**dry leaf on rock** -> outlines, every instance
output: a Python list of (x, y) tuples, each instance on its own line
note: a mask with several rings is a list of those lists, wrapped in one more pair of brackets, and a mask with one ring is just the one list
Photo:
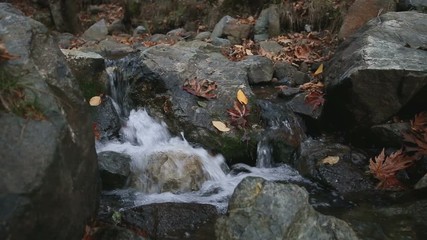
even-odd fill
[(320, 65), (317, 69), (313, 75), (314, 76), (316, 76), (322, 73), (323, 73), (323, 67), (324, 69), (323, 63), (321, 64)]
[(91, 98), (89, 102), (90, 106), (96, 106), (100, 105), (102, 101), (100, 96), (95, 96)]
[(240, 88), (237, 92), (237, 98), (240, 103), (243, 104), (247, 105), (248, 103), (248, 99), (244, 93)]
[(231, 129), (226, 126), (225, 123), (224, 123), (220, 121), (212, 121), (213, 126), (218, 130), (222, 132), (227, 132), (231, 130)]
[(339, 162), (340, 158), (339, 156), (329, 156), (321, 160), (321, 162), (322, 164), (326, 164), (333, 165)]

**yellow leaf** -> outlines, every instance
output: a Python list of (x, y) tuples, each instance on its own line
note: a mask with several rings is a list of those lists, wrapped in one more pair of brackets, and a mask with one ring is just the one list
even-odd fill
[(222, 132), (226, 132), (230, 131), (230, 127), (229, 129), (223, 122), (219, 121), (212, 121), (213, 126), (218, 130)]
[(95, 96), (91, 98), (89, 102), (90, 106), (96, 106), (100, 105), (102, 101), (100, 96)]
[(316, 76), (322, 73), (323, 73), (323, 63), (321, 64), (320, 65), (317, 69), (314, 74), (314, 76)]
[(246, 51), (246, 55), (251, 56), (253, 55), (252, 51), (249, 49), (244, 50)]
[(339, 156), (329, 156), (327, 157), (322, 160), (321, 161), (322, 164), (326, 164), (333, 165), (337, 163), (338, 163), (339, 159), (340, 159)]
[(244, 93), (240, 88), (237, 93), (237, 98), (240, 103), (245, 105), (248, 104), (248, 99)]

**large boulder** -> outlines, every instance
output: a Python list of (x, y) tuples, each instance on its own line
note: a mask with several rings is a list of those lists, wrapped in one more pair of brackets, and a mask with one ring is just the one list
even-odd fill
[[(179, 42), (172, 46), (164, 45), (158, 45), (141, 52), (140, 56), (132, 61), (136, 62), (144, 76), (133, 84), (130, 96), (135, 104), (147, 108), (151, 115), (166, 122), (172, 133), (177, 134), (184, 132), (186, 139), (192, 142), (196, 142), (213, 151), (222, 153), (230, 163), (242, 162), (254, 163), (256, 155), (256, 145), (263, 132), (268, 126), (260, 120), (260, 106), (258, 106), (248, 81), (250, 71), (255, 71), (253, 67), (247, 67), (243, 64), (230, 61), (221, 54), (221, 49), (205, 42), (197, 41), (190, 42)], [(217, 87), (213, 92), (217, 97), (208, 100), (191, 94), (184, 90), (185, 81), (194, 79), (211, 81), (216, 83)], [(238, 90), (242, 90), (248, 98), (249, 115), (238, 120), (246, 125), (234, 127), (227, 110), (234, 108), (234, 104)], [(227, 132), (219, 132), (212, 124), (213, 120), (223, 121), (232, 129)], [(301, 124), (297, 121), (290, 120), (288, 128), (294, 130), (290, 132), (299, 133)], [(290, 111), (280, 112), (285, 118), (296, 119), (295, 114)], [(272, 76), (272, 69), (267, 61), (266, 71)], [(294, 142), (287, 144), (295, 147)]]
[(66, 63), (64, 57), (50, 35), (48, 29), (38, 22), (26, 17), (10, 5), (1, 2), (0, 7), (0, 37), (5, 47), (15, 58), (0, 65), (2, 89), (2, 104), (0, 108), (0, 166), (0, 239), (82, 239), (85, 224), (95, 213), (99, 191), (97, 158), (94, 146), (94, 139), (87, 105), (84, 101), (76, 81)]
[(261, 178), (253, 177), (246, 177), (237, 187), (229, 203), (228, 211), (228, 215), (222, 217), (217, 220), (215, 233), (218, 239), (243, 239), (247, 240), (256, 239), (358, 239), (351, 227), (345, 222), (334, 217), (323, 215), (315, 211), (308, 202), (308, 193), (302, 188), (293, 184), (286, 184), (271, 182)]
[(427, 39), (427, 15), (415, 12), (390, 12), (372, 20), (364, 27), (343, 43), (329, 64), (326, 73), (326, 93), (327, 99), (324, 112), (330, 121), (341, 126), (346, 125), (370, 126), (384, 122), (394, 115), (399, 113), (412, 115), (424, 109), (427, 104), (427, 61), (426, 43)]

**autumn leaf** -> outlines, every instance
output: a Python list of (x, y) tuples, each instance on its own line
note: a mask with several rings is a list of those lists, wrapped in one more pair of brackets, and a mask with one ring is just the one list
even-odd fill
[(206, 80), (199, 80), (196, 78), (194, 78), (189, 80), (188, 79), (184, 81), (183, 90), (184, 90), (193, 95), (207, 99), (212, 99), (217, 97), (215, 93), (212, 92), (217, 89), (217, 85), (214, 81)]
[(248, 99), (244, 93), (240, 88), (237, 92), (237, 98), (240, 103), (243, 104), (247, 105), (248, 103)]
[(318, 90), (312, 90), (314, 91), (309, 91), (305, 97), (304, 102), (305, 100), (305, 103), (313, 107), (313, 111), (317, 109), (324, 104), (325, 101), (323, 92)]
[(422, 112), (420, 113), (415, 115), (414, 120), (412, 120), (410, 121), (411, 125), (411, 129), (416, 132), (426, 132), (427, 130), (427, 112)]
[(409, 132), (411, 133), (407, 133), (403, 134), (404, 140), (404, 142), (412, 144), (410, 146), (406, 145), (406, 150), (410, 152), (414, 152), (418, 156), (416, 157), (421, 157), (421, 155), (427, 155), (427, 132), (420, 133), (414, 132)]
[(247, 118), (249, 115), (249, 109), (246, 104), (242, 104), (238, 101), (234, 101), (234, 103), (233, 108), (229, 109), (227, 109), (227, 111), (231, 119), (231, 124), (235, 126), (242, 127), (242, 128), (247, 126)]
[(407, 168), (413, 164), (416, 158), (406, 155), (401, 149), (395, 152), (388, 156), (385, 155), (385, 150), (383, 149), (381, 153), (377, 156), (372, 159), (370, 159), (370, 163), (369, 168), (371, 174), (380, 181), (377, 186), (377, 188), (382, 189), (397, 189), (402, 188), (402, 184), (398, 180), (396, 177), (396, 173), (401, 170)]
[(302, 90), (307, 91), (314, 90), (318, 90), (323, 91), (324, 87), (324, 84), (321, 82), (316, 82), (310, 81), (312, 82), (308, 82), (301, 85), (300, 86), (299, 88)]
[(339, 162), (340, 158), (339, 156), (329, 156), (321, 160), (321, 162), (322, 164), (326, 164), (333, 165)]
[(220, 121), (212, 121), (212, 125), (218, 130), (222, 132), (227, 132), (231, 130), (231, 129), (226, 126), (225, 123), (224, 123)]
[(96, 106), (100, 105), (102, 101), (100, 96), (95, 96), (91, 98), (89, 102), (90, 106)]
[(322, 73), (323, 73), (323, 63), (321, 64), (320, 65), (317, 69), (313, 75), (314, 76), (316, 76)]

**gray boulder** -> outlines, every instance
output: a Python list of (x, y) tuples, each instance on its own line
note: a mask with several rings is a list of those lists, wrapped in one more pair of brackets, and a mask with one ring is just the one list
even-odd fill
[(280, 26), (280, 15), (279, 6), (274, 4), (272, 4), (267, 8), (262, 10), (255, 24), (254, 29), (255, 34), (253, 39), (257, 42), (263, 41), (268, 39), (279, 35), (281, 31)]
[(323, 215), (315, 211), (308, 202), (308, 193), (302, 188), (293, 184), (286, 184), (271, 182), (255, 177), (246, 177), (237, 187), (230, 201), (228, 209), (228, 215), (219, 218), (216, 223), (216, 228), (215, 232), (218, 240), (245, 239), (243, 240), (275, 239), (358, 239), (351, 227), (345, 222), (334, 217)]
[(272, 61), (266, 57), (255, 55), (253, 56), (248, 56), (243, 60), (239, 62), (238, 62), (247, 72), (249, 84), (254, 84), (270, 82), (272, 79), (274, 70)]
[(108, 34), (108, 28), (106, 23), (104, 19), (101, 19), (101, 20), (97, 22), (90, 27), (84, 32), (82, 36), (85, 40), (90, 41), (100, 41), (106, 38)]
[[(85, 224), (95, 213), (99, 194), (98, 177), (98, 168), (93, 136), (88, 107), (83, 98), (76, 81), (67, 65), (63, 55), (50, 35), (48, 29), (38, 22), (24, 16), (7, 4), (0, 2), (0, 38), (10, 53), (19, 57), (1, 64), (1, 83), (12, 82), (16, 85), (9, 86), (21, 86), (27, 108), (21, 108), (20, 112), (8, 112), (3, 104), (0, 110), (0, 166), (1, 177), (0, 182), (0, 239), (82, 239)], [(2, 97), (11, 97), (2, 93)]]
[(147, 164), (143, 173), (136, 171), (135, 175), (136, 179), (134, 183), (137, 188), (149, 193), (173, 192), (177, 193), (182, 192), (196, 191), (200, 189), (203, 183), (209, 178), (203, 168), (203, 163), (199, 156), (195, 155), (191, 155), (184, 152), (169, 150), (171, 151), (158, 152), (154, 153), (148, 157)]
[(427, 100), (424, 96), (427, 94), (427, 48), (427, 15), (415, 12), (390, 12), (368, 22), (366, 26), (344, 42), (331, 61), (325, 73), (326, 78), (327, 100), (325, 108), (331, 120), (338, 124), (370, 126), (384, 122), (407, 106), (409, 106), (409, 115), (418, 112), (426, 106)]
[(130, 166), (131, 160), (130, 156), (126, 154), (108, 151), (98, 153), (98, 158), (100, 175), (102, 182), (102, 190), (111, 190), (123, 188), (127, 186), (129, 182), (130, 178)]

